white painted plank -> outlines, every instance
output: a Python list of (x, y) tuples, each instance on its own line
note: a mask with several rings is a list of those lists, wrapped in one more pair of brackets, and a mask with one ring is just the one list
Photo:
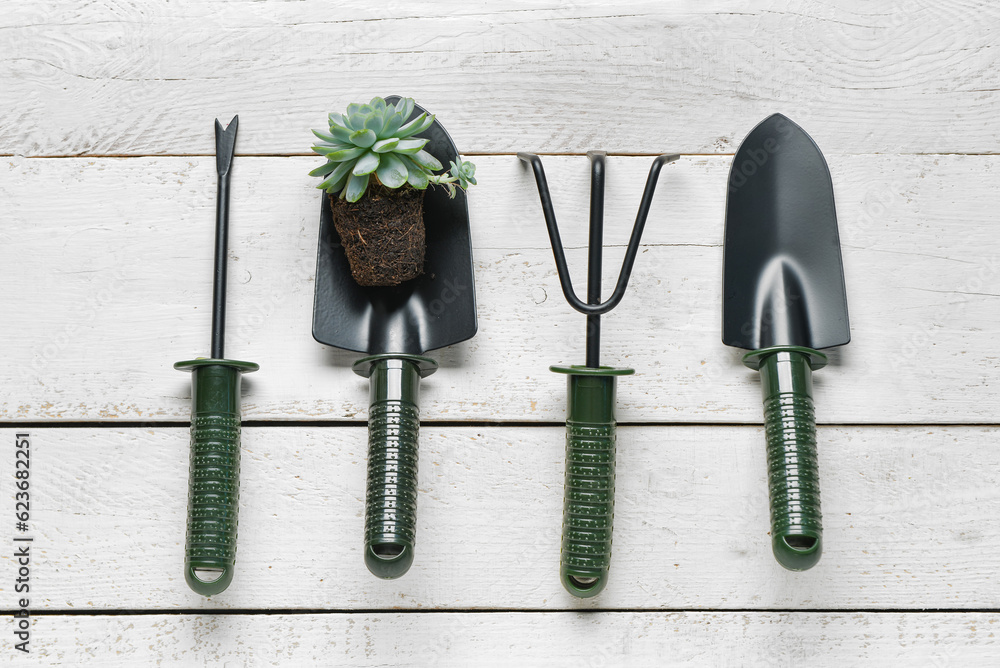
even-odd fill
[[(188, 376), (170, 368), (174, 361), (207, 354), (215, 176), (212, 158), (7, 159), (0, 195), (9, 205), (0, 238), (0, 278), (9, 325), (0, 330), (0, 346), (9, 362), (0, 368), (0, 414), (6, 420), (185, 420), (189, 411)], [(829, 423), (994, 423), (1000, 394), (1000, 358), (997, 353), (1000, 238), (994, 232), (1000, 189), (983, 176), (996, 171), (999, 158), (988, 156), (855, 156), (830, 158), (838, 199), (854, 342), (833, 354), (834, 364), (815, 375), (819, 421)], [(620, 383), (620, 420), (647, 422), (759, 422), (758, 381), (720, 341), (721, 240), (728, 157), (687, 157), (664, 169), (628, 296), (604, 322), (603, 361), (639, 371)], [(436, 354), (444, 368), (423, 383), (422, 411), (427, 420), (563, 421), (564, 380), (546, 370), (549, 364), (583, 362), (584, 321), (562, 299), (532, 177), (513, 156), (478, 157), (480, 185), (470, 194), (481, 331), (474, 339)], [(228, 354), (259, 362), (263, 370), (247, 378), (244, 409), (246, 419), (361, 420), (366, 416), (366, 383), (349, 372), (355, 355), (326, 349), (312, 340), (310, 330), (320, 194), (306, 175), (314, 158), (241, 158), (235, 166), (231, 245)], [(589, 173), (585, 157), (551, 158), (545, 161), (578, 288), (583, 289)], [(613, 284), (650, 159), (610, 158), (608, 177), (606, 284)]]
[(761, 118), (780, 110), (811, 130), (829, 152), (995, 152), (1000, 138), (995, 120), (1000, 64), (994, 45), (1000, 10), (988, 0), (926, 2), (843, 0), (837, 3), (778, 1), (667, 3), (650, 0), (613, 8), (600, 0), (487, 2), (463, 0), (396, 3), (341, 2), (334, 11), (321, 0), (252, 2), (183, 0), (152, 5), (131, 0), (109, 3), (49, 0), (29, 3), (6, 1), (0, 25), (0, 50), (6, 55), (0, 86), (8, 103), (0, 114), (0, 152), (32, 155), (107, 154), (211, 154), (211, 119), (241, 114), (240, 152), (295, 154), (308, 150), (309, 129), (321, 125), (327, 113), (378, 94), (407, 93), (441, 116), (463, 150), (471, 152), (580, 152), (595, 148), (624, 152), (728, 153)]
[(995, 631), (1000, 617), (991, 613), (942, 614), (938, 613), (577, 613), (405, 614), (397, 613), (274, 615), (237, 616), (227, 615), (61, 616), (35, 618), (30, 657), (6, 651), (0, 661), (25, 666), (53, 666), (100, 665), (107, 668), (146, 666), (318, 666), (341, 665), (378, 668), (405, 666), (484, 667), (574, 665), (583, 667), (653, 665), (689, 667), (783, 666), (798, 665), (838, 668), (845, 665), (994, 666), (998, 649)]
[[(563, 468), (563, 429), (534, 427), (425, 428), (421, 435), (417, 556), (411, 571), (398, 581), (377, 581), (364, 567), (361, 556), (367, 432), (357, 427), (244, 429), (238, 571), (230, 589), (209, 601), (189, 591), (182, 575), (188, 456), (186, 429), (49, 428), (32, 430), (32, 572), (32, 606), (46, 610), (281, 609), (327, 610), (416, 609), (917, 609), (934, 608), (993, 609), (1000, 607), (1000, 584), (993, 574), (1000, 543), (1000, 454), (997, 427), (820, 428), (819, 437), (825, 535), (823, 560), (805, 574), (785, 571), (771, 558), (762, 429), (723, 427), (625, 427), (619, 433), (615, 539), (610, 584), (597, 599), (576, 600), (563, 590), (558, 577)], [(14, 533), (12, 476), (3, 476), (0, 492), (11, 510), (9, 533)], [(0, 431), (5, 461), (12, 459), (14, 429)], [(12, 572), (11, 555), (3, 551), (3, 572)]]

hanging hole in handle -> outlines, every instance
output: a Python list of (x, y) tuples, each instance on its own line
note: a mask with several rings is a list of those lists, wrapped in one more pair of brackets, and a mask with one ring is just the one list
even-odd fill
[(209, 568), (193, 568), (193, 575), (200, 581), (207, 584), (213, 583), (220, 579), (224, 575), (225, 571), (224, 569)]
[(772, 551), (776, 559), (781, 566), (792, 571), (805, 571), (813, 567), (820, 561), (823, 549), (822, 545), (823, 541), (821, 535), (811, 535), (807, 533), (791, 533), (783, 535), (772, 536)]
[(585, 591), (593, 587), (598, 582), (598, 578), (592, 577), (584, 577), (568, 576), (573, 585), (581, 590)]
[(195, 592), (204, 596), (213, 596), (226, 590), (232, 582), (234, 574), (234, 568), (230, 565), (222, 568), (208, 565), (196, 565), (188, 563), (185, 567), (185, 579), (189, 587)]
[(564, 565), (560, 570), (561, 579), (564, 587), (569, 593), (578, 598), (590, 598), (596, 596), (603, 591), (608, 581), (607, 574), (594, 574), (585, 572), (567, 572), (568, 570)]
[(380, 544), (374, 545), (371, 548), (375, 555), (382, 559), (391, 560), (398, 558), (404, 552), (404, 546), (399, 544)]
[(367, 568), (375, 576), (384, 579), (395, 579), (405, 574), (411, 566), (414, 558), (414, 551), (412, 545), (402, 542), (387, 542), (366, 545), (364, 560)]
[(797, 551), (806, 552), (811, 551), (815, 546), (818, 540), (814, 537), (805, 535), (790, 535), (782, 537), (784, 542), (789, 548)]

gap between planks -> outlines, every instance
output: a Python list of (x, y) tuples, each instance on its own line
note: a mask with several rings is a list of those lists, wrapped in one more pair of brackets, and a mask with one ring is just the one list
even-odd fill
[[(365, 615), (388, 614), (412, 615), (457, 614), (555, 614), (602, 613), (609, 614), (646, 613), (669, 614), (689, 613), (696, 614), (845, 614), (860, 613), (868, 615), (891, 614), (923, 615), (928, 614), (949, 614), (960, 615), (1000, 613), (1000, 608), (982, 608), (964, 609), (958, 608), (886, 609), (822, 608), (812, 609), (778, 608), (637, 608), (499, 608), (422, 609), (390, 608), (346, 609), (250, 608), (228, 609), (187, 608), (177, 609), (137, 609), (77, 610), (73, 609), (53, 610), (31, 610), (31, 617), (75, 617), (150, 616), (157, 615), (170, 616), (203, 615), (230, 616), (316, 615)], [(15, 614), (19, 610), (0, 610), (0, 615), (8, 616)]]

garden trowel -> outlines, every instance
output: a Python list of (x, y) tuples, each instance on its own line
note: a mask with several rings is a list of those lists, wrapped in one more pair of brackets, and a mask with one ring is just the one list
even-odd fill
[(723, 343), (752, 351), (743, 356), (744, 365), (760, 372), (764, 405), (773, 554), (780, 564), (790, 570), (807, 570), (818, 562), (823, 548), (811, 373), (828, 363), (821, 349), (847, 344), (850, 340), (846, 295), (831, 175), (822, 153), (809, 135), (785, 116), (776, 113), (759, 124), (744, 140), (734, 158), (729, 178), (724, 247)]
[[(418, 397), (419, 380), (437, 370), (437, 363), (424, 355), (427, 351), (462, 342), (477, 333), (477, 323), (469, 215), (465, 191), (459, 189), (452, 200), (444, 188), (428, 188), (422, 205), (427, 241), (423, 275), (394, 287), (364, 287), (355, 282), (325, 197), (322, 204), (313, 319), (313, 336), (319, 343), (366, 354), (352, 366), (355, 373), (370, 379), (369, 442), (364, 557), (368, 569), (379, 578), (396, 578), (406, 573), (413, 561), (416, 513), (418, 432), (419, 426)], [(431, 139), (424, 149), (444, 164), (459, 160), (457, 147), (437, 120), (421, 136)], [(416, 104), (411, 119), (426, 111)], [(394, 104), (400, 97), (394, 96), (385, 100)]]

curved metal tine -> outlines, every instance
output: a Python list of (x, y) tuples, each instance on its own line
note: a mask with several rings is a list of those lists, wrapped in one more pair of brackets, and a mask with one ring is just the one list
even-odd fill
[[(563, 293), (568, 302), (575, 310), (588, 315), (598, 315), (606, 313), (616, 307), (623, 297), (632, 271), (646, 220), (652, 200), (660, 169), (665, 164), (677, 160), (680, 156), (676, 154), (664, 154), (657, 157), (651, 166), (630, 238), (625, 257), (614, 291), (609, 299), (600, 304), (587, 304), (580, 300), (573, 289), (548, 187), (540, 157), (533, 153), (519, 152), (517, 157), (531, 166), (536, 180), (544, 216)], [(593, 162), (595, 157), (588, 153)]]
[(639, 247), (642, 234), (652, 201), (660, 170), (663, 165), (678, 160), (680, 156), (679, 154), (662, 154), (655, 159), (650, 168), (630, 238), (622, 268), (612, 296), (604, 304), (609, 304), (608, 310), (614, 308), (623, 298), (632, 271)]

